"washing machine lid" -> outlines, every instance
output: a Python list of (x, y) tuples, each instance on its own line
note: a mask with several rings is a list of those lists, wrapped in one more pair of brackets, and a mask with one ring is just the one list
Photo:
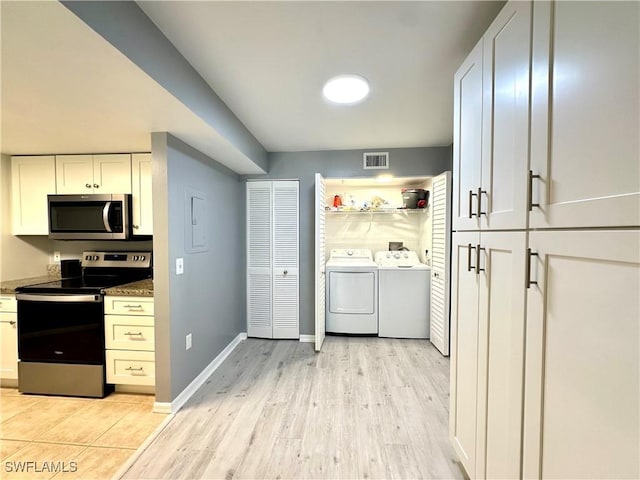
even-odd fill
[(428, 269), (428, 266), (420, 262), (420, 261), (415, 251), (381, 251), (376, 253), (375, 260), (379, 267), (380, 268), (403, 268)]
[(377, 267), (377, 264), (373, 260), (372, 252), (368, 249), (331, 249), (330, 256), (326, 266), (328, 267), (333, 266), (358, 266)]

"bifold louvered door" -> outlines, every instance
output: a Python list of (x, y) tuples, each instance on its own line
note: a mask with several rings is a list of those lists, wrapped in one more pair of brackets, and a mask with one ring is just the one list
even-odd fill
[(299, 338), (299, 276), (298, 272), (299, 246), (298, 181), (257, 181), (247, 183), (247, 295), (248, 335), (253, 337), (272, 338)]
[(451, 197), (450, 193), (451, 177), (450, 172), (446, 172), (433, 179), (433, 195), (431, 207), (432, 233), (432, 248), (430, 314), (430, 340), (443, 355), (449, 355), (449, 330), (450, 324), (449, 311), (450, 273), (450, 246), (451, 224), (450, 215)]

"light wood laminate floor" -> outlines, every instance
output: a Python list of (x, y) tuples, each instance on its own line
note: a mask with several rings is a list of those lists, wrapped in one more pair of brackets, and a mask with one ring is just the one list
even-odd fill
[(230, 356), (148, 447), (125, 474), (123, 478), (138, 479), (146, 478), (285, 479), (320, 479), (465, 478), (448, 439), (449, 363), (428, 341), (332, 336), (327, 338), (321, 353), (315, 354), (311, 344), (294, 341), (249, 339), (241, 343)]

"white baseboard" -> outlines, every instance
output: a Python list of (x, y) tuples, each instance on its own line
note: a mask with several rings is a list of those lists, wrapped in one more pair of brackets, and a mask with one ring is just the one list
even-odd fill
[(315, 335), (300, 335), (299, 337), (299, 341), (302, 343), (314, 343), (315, 341)]
[(240, 342), (247, 339), (247, 332), (242, 332), (235, 337), (225, 348), (198, 376), (171, 402), (154, 402), (153, 412), (164, 413), (169, 413), (174, 414), (179, 411), (194, 393), (205, 383), (208, 378), (222, 363), (231, 353)]

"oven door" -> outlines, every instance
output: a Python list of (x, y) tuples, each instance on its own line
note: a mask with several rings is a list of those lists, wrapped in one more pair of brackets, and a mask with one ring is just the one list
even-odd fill
[(103, 296), (98, 294), (75, 295), (19, 294), (15, 295), (18, 302), (18, 355), (21, 362), (59, 363), (69, 364), (104, 365), (104, 307)]
[(127, 239), (129, 235), (129, 195), (124, 194), (120, 195), (48, 195), (49, 227), (49, 238), (66, 240), (73, 239)]

